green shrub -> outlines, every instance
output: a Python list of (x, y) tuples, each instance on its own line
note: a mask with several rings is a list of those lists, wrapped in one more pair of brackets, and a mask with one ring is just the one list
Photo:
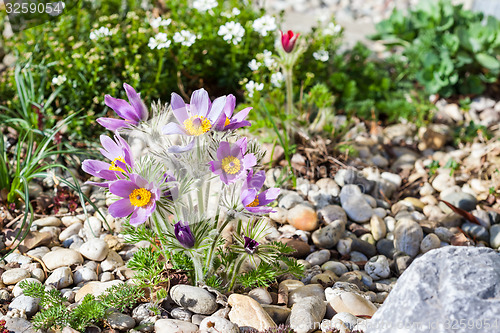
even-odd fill
[(411, 77), (416, 79), (431, 94), (437, 93), (445, 97), (462, 94), (478, 94), (483, 92), (487, 84), (497, 82), (500, 71), (500, 62), (497, 56), (500, 50), (500, 21), (490, 15), (485, 19), (483, 13), (464, 10), (461, 5), (452, 5), (449, 0), (426, 0), (420, 2), (417, 7), (406, 16), (400, 11), (394, 11), (390, 18), (381, 22), (377, 26), (377, 34), (371, 38), (384, 40), (389, 45), (403, 47), (402, 55), (405, 57), (410, 69)]
[[(95, 115), (104, 111), (104, 91), (115, 97), (124, 98), (123, 83), (128, 83), (142, 93), (148, 103), (159, 98), (165, 101), (169, 100), (171, 91), (181, 91), (185, 96), (203, 85), (211, 94), (237, 93), (239, 79), (250, 74), (247, 64), (257, 53), (272, 47), (275, 37), (272, 31), (263, 36), (253, 28), (253, 23), (264, 14), (255, 10), (252, 6), (235, 0), (218, 2), (217, 6), (206, 11), (195, 9), (184, 0), (172, 0), (153, 12), (148, 10), (152, 5), (147, 5), (145, 10), (133, 1), (82, 1), (59, 20), (47, 23), (22, 32), (5, 42), (7, 50), (16, 54), (21, 62), (31, 59), (31, 63), (45, 65), (49, 81), (46, 85), (52, 89), (63, 86), (57, 102), (64, 107), (64, 112), (83, 110), (88, 117), (85, 124), (73, 130), (80, 131), (94, 124)], [(219, 36), (220, 27), (231, 21), (239, 23), (245, 31), (242, 39), (224, 40), (223, 30)], [(10, 73), (0, 81), (0, 94), (5, 97), (5, 103), (14, 96), (13, 77)], [(165, 33), (168, 41), (160, 50), (151, 39), (165, 37), (159, 33)], [(163, 21), (153, 21), (159, 11)], [(182, 30), (186, 40), (180, 43)]]

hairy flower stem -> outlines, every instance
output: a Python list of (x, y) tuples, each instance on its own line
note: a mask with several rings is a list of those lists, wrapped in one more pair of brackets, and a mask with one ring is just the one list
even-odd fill
[[(289, 120), (292, 115), (293, 109), (293, 66), (286, 66), (285, 73), (286, 95), (286, 115)], [(284, 125), (287, 127), (289, 126)]]
[(245, 258), (245, 256), (241, 256), (240, 258), (236, 260), (235, 265), (234, 265), (230, 275), (232, 275), (231, 281), (228, 290), (232, 290), (236, 281), (236, 279), (238, 275), (238, 273)]
[(194, 253), (189, 252), (189, 254), (192, 260), (195, 274), (195, 285), (199, 283), (202, 283), (204, 280), (203, 266), (198, 256)]
[[(232, 219), (228, 216), (227, 216), (224, 221), (218, 229), (219, 231), (210, 248), (209, 253), (206, 259), (206, 265), (208, 268), (207, 273), (211, 274), (210, 273), (213, 267), (213, 257), (215, 253), (215, 250), (218, 244), (222, 234), (222, 230), (226, 227), (231, 220)], [(216, 215), (216, 220), (218, 220), (219, 215)]]

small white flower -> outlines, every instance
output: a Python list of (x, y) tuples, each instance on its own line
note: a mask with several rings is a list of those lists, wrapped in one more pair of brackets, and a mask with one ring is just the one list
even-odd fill
[(259, 68), (262, 64), (255, 59), (253, 59), (248, 63), (248, 67), (253, 71), (255, 71), (259, 69)]
[(231, 18), (240, 14), (241, 13), (239, 9), (237, 8), (233, 8), (231, 12), (222, 12), (220, 15), (227, 18)]
[(152, 19), (150, 22), (151, 27), (155, 29), (159, 28), (160, 26), (165, 27), (169, 25), (173, 21), (169, 18), (170, 19), (163, 19), (160, 17), (159, 17)]
[(280, 88), (281, 87), (283, 82), (284, 82), (284, 75), (280, 72), (276, 72), (271, 75), (270, 81), (272, 85), (278, 88)]
[(272, 52), (268, 50), (264, 50), (262, 54), (263, 54), (263, 58), (264, 64), (267, 68), (273, 68), (276, 63), (275, 59), (272, 56)]
[(218, 6), (218, 4), (217, 0), (195, 0), (193, 3), (193, 8), (197, 9), (200, 12), (205, 12), (209, 10)]
[(63, 84), (67, 80), (66, 76), (62, 75), (57, 75), (59, 76), (53, 77), (52, 82), (53, 85), (55, 85), (59, 86)]
[(171, 45), (171, 41), (167, 39), (167, 34), (165, 33), (159, 33), (154, 37), (149, 38), (148, 47), (151, 49), (160, 49), (167, 48)]
[(89, 38), (92, 40), (95, 40), (101, 38), (105, 36), (109, 36), (113, 35), (113, 32), (109, 29), (106, 27), (100, 27), (99, 29), (91, 31)]
[(196, 36), (196, 35), (186, 30), (181, 30), (180, 32), (176, 32), (173, 37), (174, 42), (179, 43), (180, 43), (185, 46), (189, 47), (193, 45), (198, 37), (198, 38), (201, 36)]
[(262, 83), (258, 83), (258, 84), (253, 81), (249, 81), (245, 86), (248, 92), (248, 96), (251, 97), (253, 97), (254, 92), (257, 91), (262, 91), (264, 87), (264, 84)]
[(331, 21), (323, 31), (324, 34), (327, 35), (334, 35), (340, 33), (342, 29), (342, 26), (335, 24), (332, 22)]
[(323, 50), (318, 50), (320, 51), (315, 52), (312, 54), (315, 59), (320, 61), (325, 62), (329, 60), (329, 53), (327, 51)]
[(276, 20), (274, 17), (267, 15), (262, 16), (262, 17), (255, 20), (252, 25), (255, 31), (259, 32), (262, 36), (267, 36), (269, 31), (273, 31), (277, 29)]
[(241, 24), (237, 22), (231, 21), (232, 22), (228, 22), (220, 27), (218, 33), (219, 36), (223, 36), (223, 39), (229, 43), (231, 43), (232, 42), (235, 46), (236, 45), (240, 42), (241, 42), (243, 35), (244, 37), (245, 30)]

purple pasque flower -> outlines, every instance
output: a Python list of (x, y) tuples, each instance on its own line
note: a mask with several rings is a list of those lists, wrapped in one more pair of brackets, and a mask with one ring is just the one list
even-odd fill
[(249, 254), (253, 254), (257, 251), (259, 244), (258, 242), (253, 239), (246, 236), (244, 236), (244, 247), (245, 251)]
[(183, 247), (188, 248), (192, 248), (195, 244), (195, 239), (188, 222), (178, 221), (174, 226), (174, 233), (176, 238)]
[(211, 130), (216, 123), (220, 116), (226, 103), (226, 96), (218, 97), (212, 104), (206, 90), (202, 88), (193, 92), (191, 97), (190, 104), (186, 104), (178, 94), (172, 92), (171, 105), (173, 113), (179, 124), (173, 122), (165, 125), (162, 130), (165, 135), (173, 134), (181, 134), (191, 136), (199, 136)]
[[(111, 161), (111, 163), (97, 160), (84, 160), (82, 164), (82, 169), (86, 172), (96, 177), (102, 178), (109, 181), (113, 181), (119, 179), (119, 176), (126, 172), (127, 166), (133, 168), (134, 165), (129, 145), (117, 132), (114, 137), (114, 140), (104, 134), (99, 137), (103, 148), (100, 149), (101, 154)], [(108, 187), (108, 182), (100, 183), (95, 183), (91, 182), (92, 184), (105, 187)]]
[(240, 112), (233, 116), (234, 111), (236, 103), (236, 99), (234, 95), (231, 94), (226, 97), (226, 103), (219, 119), (214, 127), (215, 130), (219, 131), (234, 130), (246, 126), (251, 126), (251, 123), (245, 119), (252, 108), (250, 107), (244, 109), (240, 111)]
[(143, 224), (154, 211), (156, 208), (156, 201), (160, 199), (162, 193), (159, 187), (153, 182), (149, 182), (138, 174), (129, 174), (130, 180), (119, 180), (112, 182), (109, 186), (110, 192), (123, 198), (110, 205), (108, 211), (114, 217), (126, 217), (130, 215), (130, 224), (133, 226), (137, 226)]
[(246, 180), (246, 182), (243, 186), (241, 194), (241, 201), (243, 205), (246, 210), (252, 213), (261, 214), (265, 214), (271, 212), (272, 208), (266, 206), (277, 198), (280, 192), (279, 188), (271, 188), (260, 193), (257, 192), (262, 188), (265, 181), (265, 172), (262, 170), (254, 174), (253, 175), (253, 170), (250, 170)]
[(139, 94), (128, 84), (124, 83), (124, 88), (126, 92), (129, 102), (122, 99), (113, 98), (109, 95), (105, 95), (105, 104), (116, 112), (123, 120), (119, 119), (101, 117), (97, 119), (97, 122), (109, 130), (114, 131), (119, 129), (128, 127), (131, 125), (138, 125), (140, 121), (145, 121), (148, 117), (148, 112), (146, 107)]
[(251, 153), (246, 154), (247, 148), (247, 139), (246, 137), (239, 140), (235, 143), (231, 143), (224, 141), (220, 142), (219, 148), (217, 150), (217, 161), (210, 161), (210, 167), (212, 172), (220, 176), (221, 180), (226, 184), (232, 183), (242, 177), (246, 176), (246, 171), (256, 165), (257, 161), (255, 155)]

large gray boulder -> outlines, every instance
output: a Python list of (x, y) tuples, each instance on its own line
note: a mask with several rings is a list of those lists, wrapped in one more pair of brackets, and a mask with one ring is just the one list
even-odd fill
[(489, 248), (460, 247), (449, 246), (438, 249), (432, 250), (414, 261), (411, 265), (402, 275), (382, 306), (367, 323), (366, 333), (431, 332), (471, 332), (500, 331), (500, 254)]

